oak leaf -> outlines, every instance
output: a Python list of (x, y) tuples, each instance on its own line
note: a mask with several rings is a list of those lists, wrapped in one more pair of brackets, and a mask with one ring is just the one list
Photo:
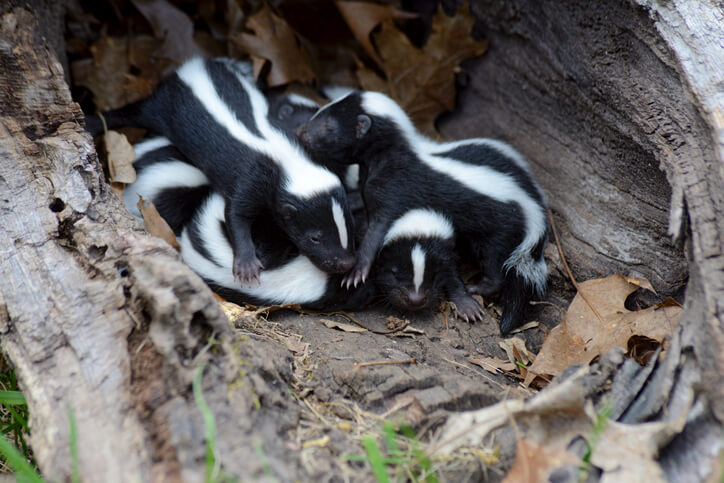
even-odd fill
[(382, 22), (380, 31), (373, 35), (386, 80), (381, 79), (375, 72), (362, 66), (358, 71), (358, 77), (363, 89), (381, 91), (395, 99), (408, 114), (420, 130), (429, 135), (436, 134), (434, 121), (442, 112), (454, 110), (455, 104), (455, 75), (464, 59), (481, 55), (487, 50), (488, 41), (478, 41), (470, 37), (475, 20), (464, 3), (453, 17), (448, 17), (440, 8), (434, 19), (431, 34), (425, 46), (421, 49), (413, 45), (404, 33), (400, 31), (389, 18)]
[(232, 43), (238, 48), (247, 53), (252, 57), (254, 68), (254, 75), (258, 78), (261, 74), (263, 67), (267, 62), (271, 63), (271, 68), (266, 79), (267, 84), (271, 87), (287, 84), (295, 81), (305, 83), (313, 81), (315, 77), (311, 64), (311, 58), (307, 52), (302, 46), (291, 28), (285, 20), (275, 15), (266, 4), (261, 10), (248, 18), (245, 26), (255, 34), (242, 32), (235, 35), (231, 38)]
[(346, 2), (336, 1), (335, 3), (343, 18), (357, 40), (368, 54), (376, 61), (378, 65), (383, 66), (384, 62), (380, 58), (371, 42), (370, 35), (373, 30), (381, 23), (386, 20), (391, 20), (397, 18), (413, 18), (418, 15), (401, 11), (391, 5), (382, 5), (364, 2)]
[(638, 311), (630, 311), (624, 307), (626, 297), (641, 287), (646, 287), (645, 281), (627, 279), (621, 275), (613, 275), (605, 278), (592, 280), (580, 283), (580, 291), (584, 293), (585, 299), (578, 293), (570, 305), (563, 321), (550, 332), (534, 362), (529, 368), (529, 373), (525, 380), (526, 385), (530, 384), (538, 374), (553, 376), (559, 375), (569, 366), (575, 364), (588, 364), (595, 358), (618, 346), (626, 347), (633, 336), (643, 336), (661, 343), (672, 334), (680, 319), (682, 308), (677, 304), (665, 301), (660, 304)]
[(133, 4), (149, 22), (155, 37), (163, 42), (154, 52), (154, 56), (171, 60), (178, 64), (191, 57), (201, 53), (194, 39), (194, 26), (187, 14), (170, 3), (166, 0), (131, 0)]

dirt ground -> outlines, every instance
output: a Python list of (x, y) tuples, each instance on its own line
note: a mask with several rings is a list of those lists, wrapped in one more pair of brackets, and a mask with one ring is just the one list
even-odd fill
[[(523, 387), (519, 377), (487, 371), (470, 361), (490, 356), (509, 360), (499, 343), (503, 340), (498, 329), (499, 309), (494, 302), (488, 302), (484, 321), (471, 324), (458, 320), (444, 312), (401, 314), (385, 306), (350, 314), (369, 329), (382, 332), (403, 321), (409, 322), (405, 329), (389, 334), (374, 333), (360, 328), (341, 315), (311, 315), (282, 310), (255, 317), (235, 317), (235, 343), (245, 366), (257, 371), (266, 382), (252, 379), (260, 407), (271, 405), (277, 407), (259, 436), (264, 442), (272, 473), (283, 480), (286, 476), (317, 481), (374, 481), (369, 463), (349, 461), (347, 455), (364, 455), (361, 439), (370, 434), (382, 441), (385, 420), (396, 426), (407, 423), (415, 430), (415, 438), (423, 448), (434, 440), (436, 431), (450, 412), (478, 409), (506, 399), (527, 397), (536, 390)], [(515, 435), (511, 432), (483, 448), (440, 461), (431, 453), (432, 468), (442, 481), (496, 481), (502, 479), (514, 458)], [(523, 339), (528, 349), (536, 353), (550, 328), (559, 322), (573, 293), (557, 268), (557, 257), (548, 260), (552, 278), (547, 300), (530, 307), (526, 320), (539, 324), (510, 336)], [(410, 476), (402, 463), (393, 473)], [(342, 324), (345, 330), (362, 330), (350, 332), (334, 327), (335, 323)], [(268, 444), (281, 436), (282, 444)], [(414, 469), (416, 462), (407, 465)]]

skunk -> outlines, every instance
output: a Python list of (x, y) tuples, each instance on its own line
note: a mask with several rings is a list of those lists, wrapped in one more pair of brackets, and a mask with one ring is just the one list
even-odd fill
[(212, 191), (204, 174), (192, 165), (166, 138), (154, 137), (135, 145), (137, 180), (124, 189), (124, 200), (127, 210), (140, 219), (137, 207), (138, 195), (153, 202), (160, 214), (170, 225), (177, 237), (182, 258), (213, 290), (232, 302), (266, 305), (294, 303), (313, 309), (336, 310), (357, 310), (365, 307), (374, 295), (374, 285), (368, 284), (351, 293), (340, 287), (341, 275), (331, 275), (319, 269), (307, 257), (303, 256), (271, 217), (259, 216), (252, 225), (251, 230), (257, 256), (266, 268), (260, 275), (258, 283), (239, 283), (232, 274), (233, 253), (225, 217), (225, 198)]
[(233, 274), (242, 283), (258, 278), (264, 265), (257, 257), (250, 231), (252, 223), (262, 214), (272, 217), (304, 255), (322, 270), (332, 273), (344, 273), (354, 266), (354, 242), (352, 222), (346, 194), (339, 178), (327, 169), (312, 162), (297, 142), (272, 125), (268, 119), (269, 107), (263, 94), (249, 79), (245, 64), (223, 59), (209, 60), (194, 58), (185, 63), (172, 75), (160, 84), (149, 98), (104, 115), (109, 126), (131, 125), (148, 129), (165, 137), (207, 177), (212, 188), (226, 200), (226, 216), (234, 254)]
[(482, 309), (466, 290), (458, 272), (455, 251), (454, 229), (451, 222), (441, 213), (428, 209), (411, 209), (394, 221), (385, 235), (382, 248), (375, 261), (373, 271), (373, 279), (381, 296), (385, 297), (392, 305), (405, 310), (414, 311), (437, 307), (441, 303), (444, 292), (456, 306), (458, 311), (465, 320), (482, 317)]
[[(368, 216), (369, 226), (360, 245), (355, 266), (345, 277), (344, 284), (349, 286), (366, 280), (376, 255), (394, 221), (413, 208), (428, 208), (438, 211), (451, 220), (457, 236), (469, 244), (483, 274), (483, 279), (468, 290), (485, 296), (500, 292), (503, 309), (501, 331), (506, 334), (519, 325), (525, 308), (532, 297), (544, 295), (547, 273), (543, 253), (548, 231), (544, 194), (534, 179), (524, 158), (506, 143), (488, 139), (473, 139), (447, 143), (437, 143), (419, 134), (404, 111), (386, 95), (374, 92), (353, 92), (321, 109), (306, 123), (297, 130), (297, 137), (313, 159), (321, 164), (341, 161), (360, 164), (360, 182)], [(471, 319), (477, 318), (475, 313), (462, 314)]]

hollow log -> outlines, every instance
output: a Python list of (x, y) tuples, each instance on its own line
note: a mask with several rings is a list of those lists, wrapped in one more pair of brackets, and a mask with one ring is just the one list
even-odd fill
[[(298, 423), (300, 407), (290, 401), (284, 389), (292, 380), (292, 359), (287, 348), (263, 338), (231, 344), (231, 326), (209, 290), (168, 245), (146, 234), (106, 184), (91, 138), (84, 132), (81, 109), (71, 99), (61, 66), (44, 35), (42, 2), (33, 2), (35, 9), (12, 3), (0, 9), (0, 88), (3, 97), (0, 126), (0, 348), (16, 370), (31, 411), (31, 445), (42, 473), (53, 481), (71, 479), (70, 423), (77, 425), (80, 471), (86, 481), (203, 481), (206, 438), (203, 420), (190, 386), (198, 367), (204, 365), (203, 391), (218, 425), (217, 456), (224, 469), (245, 479), (261, 478), (271, 468), (278, 480), (311, 479), (315, 466), (285, 444), (283, 434)], [(681, 435), (697, 434), (702, 419), (720, 435), (724, 411), (724, 353), (722, 329), (724, 298), (724, 48), (724, 7), (712, 0), (636, 0), (602, 3), (574, 1), (477, 1), (472, 7), (487, 29), (491, 51), (468, 66), (468, 87), (461, 92), (458, 111), (440, 125), (447, 137), (490, 136), (510, 141), (527, 155), (548, 195), (574, 274), (580, 279), (616, 272), (647, 277), (662, 294), (678, 295), (685, 289), (685, 312), (671, 351), (651, 376), (651, 400), (671, 399), (682, 391), (694, 394), (705, 414), (684, 429)], [(700, 437), (697, 443), (661, 451), (662, 465), (671, 476), (709, 453), (721, 440)], [(429, 366), (399, 384), (433, 393), (441, 402), (429, 406), (450, 409), (438, 389), (427, 382), (435, 377)], [(630, 407), (650, 419), (665, 417), (633, 397)], [(354, 393), (358, 375), (333, 374), (347, 393)], [(490, 403), (486, 394), (473, 394), (476, 406)], [(370, 406), (386, 393), (368, 393)]]

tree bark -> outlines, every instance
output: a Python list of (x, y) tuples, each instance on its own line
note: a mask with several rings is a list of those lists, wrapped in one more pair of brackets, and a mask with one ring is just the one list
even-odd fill
[[(283, 482), (314, 473), (314, 464), (288, 449), (280, 435), (297, 423), (300, 411), (277, 383), (291, 384), (293, 362), (288, 349), (265, 339), (230, 344), (230, 325), (208, 289), (167, 244), (147, 235), (106, 185), (91, 139), (83, 130), (81, 109), (71, 100), (61, 67), (42, 36), (35, 16), (27, 8), (15, 7), (0, 16), (0, 90), (3, 96), (0, 132), (0, 347), (18, 373), (31, 413), (31, 443), (42, 473), (53, 480), (68, 480), (71, 474), (69, 409), (73, 410), (78, 430), (81, 473), (88, 481), (204, 480), (205, 426), (190, 389), (196, 366), (205, 364), (203, 391), (219, 426), (218, 457), (225, 469), (246, 479), (259, 478), (269, 465)], [(723, 7), (710, 0), (622, 0), (615, 3), (499, 1), (479, 1), (472, 6), (487, 28), (491, 50), (469, 66), (470, 85), (459, 98), (460, 109), (443, 124), (442, 131), (451, 138), (490, 136), (508, 140), (531, 158), (533, 168), (549, 196), (567, 255), (579, 279), (617, 272), (648, 277), (660, 293), (677, 295), (686, 287), (685, 312), (672, 348), (636, 394), (626, 395), (629, 418), (661, 419), (680, 394), (690, 394), (704, 409), (704, 416), (693, 419), (662, 451), (662, 466), (670, 476), (687, 467), (675, 459), (687, 454), (689, 464), (711, 454), (724, 414), (724, 353), (722, 327), (724, 300), (724, 94)], [(428, 409), (458, 409), (461, 400), (479, 406), (489, 403), (489, 394), (437, 383), (431, 369), (385, 368), (375, 390), (359, 395), (364, 376), (321, 359), (338, 386), (369, 406), (413, 388)], [(694, 444), (675, 446), (696, 434), (706, 434)], [(597, 378), (594, 388), (605, 389), (612, 379)], [(685, 250), (670, 241), (667, 231), (684, 242)], [(630, 379), (618, 379), (617, 388), (628, 387)], [(264, 441), (263, 459), (254, 441)]]

